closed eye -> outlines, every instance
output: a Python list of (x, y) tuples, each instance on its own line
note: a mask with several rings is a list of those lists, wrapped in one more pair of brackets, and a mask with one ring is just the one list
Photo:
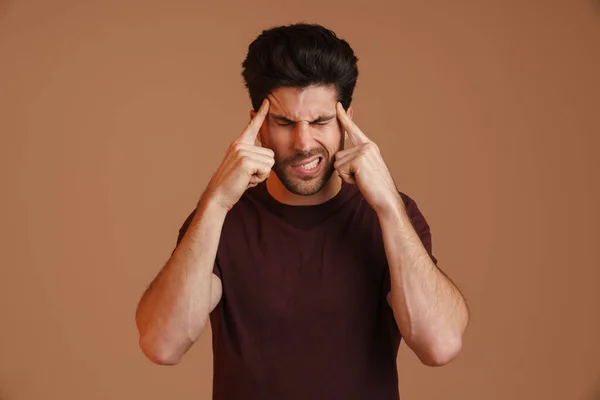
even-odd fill
[[(278, 126), (286, 127), (294, 125), (296, 122), (285, 117), (285, 116), (269, 113), (269, 118), (275, 120)], [(321, 115), (316, 119), (310, 122), (311, 125), (325, 126), (331, 121), (335, 120), (336, 116), (334, 113), (330, 115)]]
[[(318, 123), (316, 122), (310, 124), (312, 125), (323, 126), (328, 124), (331, 121), (326, 121), (328, 122), (323, 122)], [(280, 126), (285, 127), (293, 125), (295, 123), (282, 123), (278, 122), (277, 124)]]

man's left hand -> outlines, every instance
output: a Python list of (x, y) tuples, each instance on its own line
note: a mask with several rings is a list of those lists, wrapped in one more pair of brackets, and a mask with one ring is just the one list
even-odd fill
[(353, 143), (354, 147), (337, 152), (334, 167), (342, 179), (349, 183), (356, 184), (366, 200), (377, 213), (384, 211), (399, 204), (403, 204), (393, 179), (381, 155), (378, 146), (365, 135), (347, 114), (342, 105), (338, 102), (336, 108), (337, 118)]

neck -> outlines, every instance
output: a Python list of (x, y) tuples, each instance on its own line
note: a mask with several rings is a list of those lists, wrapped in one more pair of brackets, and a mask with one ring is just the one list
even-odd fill
[(337, 173), (332, 174), (331, 178), (327, 182), (320, 191), (313, 195), (307, 196), (303, 196), (292, 193), (284, 186), (275, 173), (271, 173), (266, 182), (266, 186), (269, 193), (272, 197), (281, 203), (289, 205), (294, 205), (305, 206), (321, 204), (331, 199), (341, 190), (342, 180)]

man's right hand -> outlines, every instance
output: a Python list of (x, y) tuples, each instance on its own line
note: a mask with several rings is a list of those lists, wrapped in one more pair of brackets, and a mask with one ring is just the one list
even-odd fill
[(247, 189), (254, 186), (267, 179), (274, 164), (274, 154), (272, 150), (255, 145), (256, 137), (269, 111), (269, 101), (265, 99), (257, 113), (237, 139), (230, 145), (221, 164), (211, 179), (203, 195), (203, 199), (210, 199), (228, 211), (236, 204)]

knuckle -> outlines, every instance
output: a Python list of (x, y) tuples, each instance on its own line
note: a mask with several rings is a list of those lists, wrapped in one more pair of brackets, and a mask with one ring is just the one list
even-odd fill
[(250, 168), (252, 164), (252, 160), (246, 155), (239, 157), (239, 163), (242, 167), (246, 169)]
[(241, 150), (242, 146), (240, 142), (236, 140), (230, 145), (230, 150), (237, 153), (238, 152)]
[(367, 142), (362, 145), (362, 152), (363, 154), (367, 152), (379, 152), (379, 149), (377, 145), (373, 142)]
[(260, 146), (255, 146), (261, 153), (266, 155), (269, 156), (273, 157), (274, 156), (274, 152), (271, 149)]

